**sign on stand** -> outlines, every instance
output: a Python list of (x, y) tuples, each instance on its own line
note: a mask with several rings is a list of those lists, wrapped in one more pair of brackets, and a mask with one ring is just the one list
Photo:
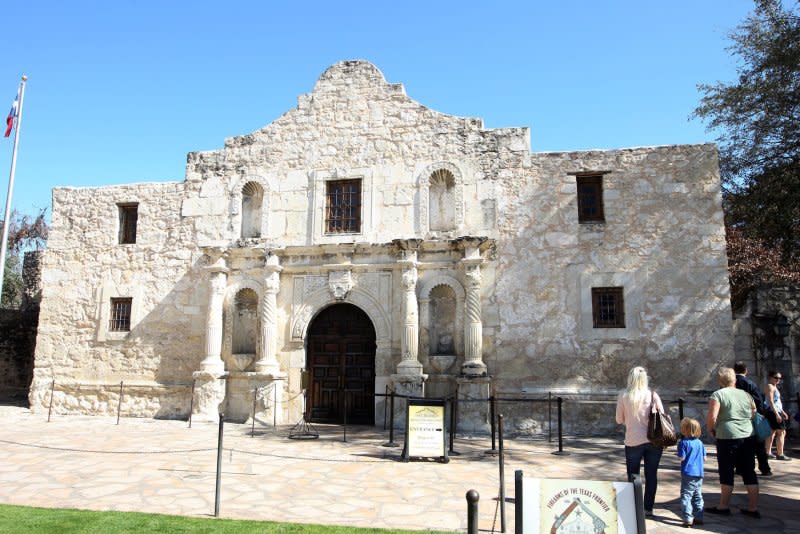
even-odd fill
[(445, 401), (441, 399), (408, 398), (406, 413), (406, 429), (405, 442), (402, 457), (403, 461), (408, 461), (411, 457), (420, 458), (438, 458), (444, 463), (448, 463), (449, 459), (447, 455), (445, 419)]
[(637, 476), (634, 482), (525, 478), (522, 471), (515, 471), (515, 534), (564, 534), (576, 532), (598, 534), (645, 534), (645, 527), (641, 483)]

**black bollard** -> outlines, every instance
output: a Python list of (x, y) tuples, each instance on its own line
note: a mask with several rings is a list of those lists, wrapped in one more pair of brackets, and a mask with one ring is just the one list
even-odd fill
[(503, 427), (503, 420), (504, 416), (501, 413), (498, 417), (499, 458), (499, 476), (500, 486), (499, 490), (501, 522), (501, 532), (506, 533), (505, 493), (504, 472), (504, 450)]
[(684, 417), (684, 401), (683, 397), (678, 399), (679, 409), (679, 420), (682, 420)]
[(122, 400), (123, 392), (123, 381), (121, 381), (120, 384), (119, 394), (118, 411), (116, 424), (119, 425), (120, 416)]
[(467, 534), (478, 534), (478, 508), (479, 494), (476, 490), (472, 489), (466, 493), (466, 498), (468, 505), (468, 521)]
[(552, 392), (548, 392), (548, 443), (552, 442)]
[(449, 430), (450, 438), (449, 451), (449, 455), (460, 455), (460, 453), (454, 451), (455, 434), (456, 422), (456, 415), (457, 401), (455, 397), (450, 398), (450, 421)]
[(563, 400), (560, 396), (556, 398), (557, 402), (557, 414), (558, 418), (557, 422), (558, 436), (558, 450), (552, 454), (559, 455), (567, 455), (568, 453), (563, 450), (563, 435), (562, 414), (562, 410)]
[(216, 476), (215, 495), (215, 505), (214, 516), (219, 518), (220, 504), (221, 480), (222, 453), (223, 449), (224, 413), (219, 413), (219, 420), (218, 443)]

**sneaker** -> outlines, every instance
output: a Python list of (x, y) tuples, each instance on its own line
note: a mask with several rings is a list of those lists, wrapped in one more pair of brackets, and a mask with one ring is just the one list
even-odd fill
[(745, 509), (740, 510), (742, 514), (756, 519), (760, 519), (761, 518), (761, 514), (758, 510), (754, 511), (750, 511)]
[(776, 456), (770, 453), (768, 455), (767, 453), (767, 458), (770, 459), (776, 459)]
[(682, 524), (683, 527), (686, 528), (691, 528), (693, 524), (692, 522), (688, 522), (684, 521)]
[(784, 454), (780, 454), (782, 455), (777, 455), (776, 458), (778, 460), (786, 461), (790, 461), (792, 459), (790, 458)]
[(704, 525), (704, 523), (703, 519), (695, 517), (693, 521), (693, 525)]
[(730, 508), (720, 509), (715, 506), (713, 507), (708, 507), (704, 509), (704, 513), (709, 513), (717, 515), (723, 515), (727, 516), (731, 515), (731, 513)]
[(768, 471), (764, 471), (760, 472), (760, 476), (768, 477), (773, 475), (772, 471), (770, 470)]

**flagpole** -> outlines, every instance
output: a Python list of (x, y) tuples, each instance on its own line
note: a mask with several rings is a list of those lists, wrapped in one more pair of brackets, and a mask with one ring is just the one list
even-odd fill
[(2, 241), (0, 241), (0, 302), (2, 299), (4, 278), (10, 221), (13, 189), (16, 165), (17, 153), (19, 137), (21, 127), (25, 87), (27, 76), (23, 75), (20, 84), (20, 96), (15, 129), (11, 166), (3, 227), (2, 236)]

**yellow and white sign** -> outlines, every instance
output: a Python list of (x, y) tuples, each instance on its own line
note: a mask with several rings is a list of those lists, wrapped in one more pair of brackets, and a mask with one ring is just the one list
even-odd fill
[(444, 420), (445, 410), (443, 405), (418, 405), (410, 404), (408, 408), (408, 431), (407, 436), (408, 456), (415, 457), (445, 457)]

